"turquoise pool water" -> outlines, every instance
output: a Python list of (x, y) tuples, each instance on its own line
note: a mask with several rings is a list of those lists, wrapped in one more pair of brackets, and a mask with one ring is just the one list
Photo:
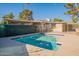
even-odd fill
[(53, 36), (47, 36), (43, 33), (37, 33), (39, 34), (34, 34), (22, 37), (18, 38), (15, 38), (13, 39), (19, 42), (22, 42), (23, 43), (32, 45), (42, 48), (50, 50), (56, 50), (57, 48), (57, 42), (56, 44), (57, 41), (55, 37)]

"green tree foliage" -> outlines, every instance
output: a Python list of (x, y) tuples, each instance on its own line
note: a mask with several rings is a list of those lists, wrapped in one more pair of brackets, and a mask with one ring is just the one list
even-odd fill
[(78, 22), (79, 14), (79, 4), (77, 3), (67, 3), (66, 2), (65, 7), (69, 10), (64, 13), (65, 15), (69, 15), (68, 14), (72, 16), (72, 20), (75, 24), (76, 23)]
[(10, 13), (2, 17), (4, 20), (7, 19), (13, 19), (14, 17), (13, 13)]
[(78, 17), (76, 16), (72, 16), (72, 19), (74, 23), (77, 23), (78, 21)]
[(0, 24), (3, 24), (4, 23), (3, 20), (0, 20)]
[(63, 22), (63, 20), (59, 18), (54, 18), (54, 19), (50, 21), (54, 22)]
[(73, 3), (69, 3), (65, 4), (65, 7), (69, 9), (73, 8)]
[(33, 20), (32, 15), (32, 11), (27, 9), (24, 9), (19, 15), (20, 20)]
[(2, 21), (0, 19), (0, 24), (2, 24)]

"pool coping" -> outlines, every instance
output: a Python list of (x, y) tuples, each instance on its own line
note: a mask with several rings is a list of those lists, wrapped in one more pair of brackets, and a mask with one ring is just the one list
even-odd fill
[[(33, 33), (29, 34), (26, 34), (14, 36), (5, 37), (1, 37), (0, 39), (13, 39), (14, 38), (26, 36), (34, 34), (39, 34), (37, 33)], [(41, 32), (40, 31), (40, 33), (41, 33)]]

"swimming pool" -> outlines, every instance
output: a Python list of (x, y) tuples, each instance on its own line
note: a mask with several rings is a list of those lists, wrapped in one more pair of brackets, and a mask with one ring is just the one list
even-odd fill
[(14, 38), (12, 39), (18, 41), (16, 42), (21, 42), (27, 44), (33, 45), (38, 47), (50, 50), (56, 50), (57, 48), (57, 42), (56, 44), (57, 41), (55, 36), (47, 36), (43, 33), (39, 33), (35, 34), (29, 35), (22, 37)]

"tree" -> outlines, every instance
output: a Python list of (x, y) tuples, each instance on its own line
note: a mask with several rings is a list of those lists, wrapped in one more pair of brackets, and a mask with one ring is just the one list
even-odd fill
[(69, 15), (68, 14), (72, 16), (72, 21), (75, 23), (77, 23), (79, 18), (79, 4), (77, 3), (67, 3), (66, 2), (65, 7), (69, 10), (64, 13), (65, 15)]
[(0, 24), (2, 24), (2, 21), (0, 19)]
[(27, 9), (24, 9), (19, 15), (20, 20), (33, 20), (32, 15), (32, 11)]
[(58, 18), (53, 18), (55, 19), (50, 21), (54, 22), (63, 22), (63, 20)]
[(75, 14), (73, 17), (72, 15), (72, 19), (74, 23), (77, 23), (78, 22), (78, 18)]
[(4, 20), (7, 19), (13, 19), (14, 17), (13, 13), (10, 13), (2, 17)]
[(3, 20), (3, 24), (8, 24), (7, 20), (9, 19), (10, 20), (14, 18), (14, 17), (13, 13), (9, 13), (1, 18), (5, 19)]
[(0, 24), (4, 24), (4, 21), (2, 20), (0, 20)]

